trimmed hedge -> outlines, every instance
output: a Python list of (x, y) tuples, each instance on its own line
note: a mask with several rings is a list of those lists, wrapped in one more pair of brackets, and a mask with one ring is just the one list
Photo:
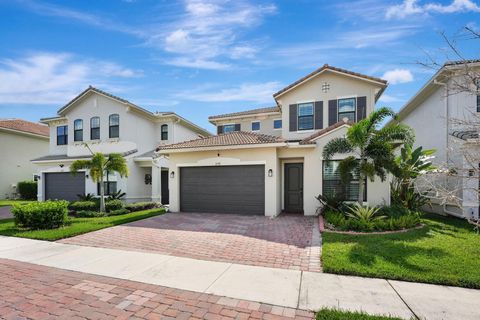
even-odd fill
[(127, 209), (123, 208), (116, 210), (109, 211), (107, 215), (109, 216), (113, 216), (127, 214), (130, 212)]
[(75, 212), (84, 211), (98, 211), (99, 206), (98, 202), (94, 201), (77, 201), (75, 202), (74, 202), (69, 205), (69, 209), (75, 211)]
[(25, 200), (36, 200), (37, 198), (37, 190), (38, 186), (36, 181), (20, 181), (22, 182), (18, 182), (17, 186), (18, 194), (19, 192), (21, 198)]
[(18, 204), (14, 204), (12, 210), (14, 217), (15, 224), (18, 226), (31, 229), (53, 229), (64, 225), (67, 220), (68, 208), (68, 201), (61, 200), (59, 201), (53, 201), (49, 200), (44, 202), (36, 202), (22, 205)]
[(156, 208), (161, 206), (161, 204), (157, 202), (139, 202), (135, 203), (131, 203), (126, 205), (125, 208), (131, 212), (146, 210)]
[(116, 199), (112, 200), (106, 201), (105, 206), (106, 211), (108, 212), (118, 210), (123, 208), (124, 206), (123, 202), (121, 200)]
[(75, 213), (76, 216), (82, 218), (88, 218), (99, 217), (104, 216), (104, 213), (101, 213), (97, 211), (86, 210), (82, 210)]

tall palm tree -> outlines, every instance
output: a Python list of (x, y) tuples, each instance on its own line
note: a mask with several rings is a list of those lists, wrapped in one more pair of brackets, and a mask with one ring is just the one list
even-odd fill
[(382, 122), (389, 117), (396, 119), (396, 115), (391, 108), (383, 107), (374, 111), (366, 118), (354, 124), (349, 128), (345, 137), (335, 138), (328, 142), (323, 150), (323, 156), (324, 160), (329, 160), (336, 154), (353, 154), (340, 161), (338, 169), (341, 178), (345, 183), (353, 178), (353, 172), (357, 173), (359, 177), (359, 184), (358, 203), (362, 205), (365, 185), (365, 179), (368, 178), (373, 181), (375, 176), (379, 176), (383, 182), (386, 178), (386, 174), (391, 170), (394, 159), (394, 150), (397, 145), (413, 143), (414, 137), (413, 129), (403, 124), (397, 122), (393, 122), (379, 129)]
[(84, 144), (92, 154), (92, 158), (89, 160), (77, 160), (72, 163), (70, 167), (70, 172), (75, 175), (80, 170), (85, 169), (89, 170), (91, 179), (100, 185), (100, 212), (105, 212), (104, 185), (104, 179), (107, 174), (115, 172), (119, 173), (121, 177), (127, 177), (129, 173), (126, 161), (122, 155), (118, 153), (112, 153), (106, 156), (101, 153), (94, 153), (87, 144)]

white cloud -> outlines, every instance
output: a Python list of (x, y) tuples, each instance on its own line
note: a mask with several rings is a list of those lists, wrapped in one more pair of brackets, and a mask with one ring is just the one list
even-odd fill
[(410, 70), (406, 69), (395, 69), (387, 71), (383, 74), (382, 78), (386, 80), (391, 84), (395, 84), (406, 83), (413, 81), (413, 76)]
[(444, 5), (440, 3), (433, 2), (422, 4), (424, 5), (418, 3), (418, 0), (404, 0), (401, 4), (390, 6), (392, 7), (387, 8), (385, 15), (387, 19), (395, 18), (399, 18), (401, 19), (413, 15), (417, 14), (440, 13), (446, 13), (469, 12), (480, 12), (480, 7), (476, 3), (471, 0), (453, 0), (449, 5)]
[(221, 89), (213, 90), (215, 89), (206, 89), (194, 90), (177, 94), (177, 97), (188, 100), (204, 102), (220, 102), (243, 101), (256, 102), (260, 103), (269, 102), (273, 102), (272, 94), (282, 88), (282, 86), (279, 82), (256, 83), (247, 83), (243, 84), (238, 87)]
[(48, 104), (52, 103), (59, 104), (67, 101), (88, 85), (100, 85), (104, 88), (109, 87), (109, 79), (140, 76), (142, 74), (112, 62), (93, 60), (78, 60), (74, 55), (63, 53), (36, 53), (21, 58), (0, 60), (0, 103)]
[(388, 103), (399, 102), (403, 101), (403, 99), (393, 96), (387, 94), (383, 94), (380, 98), (379, 101), (384, 103)]

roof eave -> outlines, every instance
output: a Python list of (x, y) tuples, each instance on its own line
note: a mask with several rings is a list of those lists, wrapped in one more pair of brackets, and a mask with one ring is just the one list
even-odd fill
[(221, 146), (219, 145), (199, 147), (180, 148), (172, 149), (161, 149), (154, 152), (157, 154), (184, 153), (189, 152), (199, 152), (203, 151), (222, 150), (240, 149), (261, 148), (268, 148), (277, 147), (288, 146), (288, 142), (279, 142), (275, 143), (267, 143), (249, 144), (229, 145), (225, 145)]
[(10, 128), (0, 127), (0, 131), (4, 131), (17, 134), (33, 137), (38, 138), (49, 140), (50, 136), (49, 135), (35, 134), (37, 133), (28, 132), (20, 130), (12, 129)]
[(244, 115), (231, 116), (214, 118), (209, 117), (209, 122), (213, 124), (214, 125), (218, 122), (226, 120), (232, 120), (250, 118), (254, 118), (260, 116), (262, 116), (281, 115), (281, 111), (277, 111), (273, 112), (270, 112), (256, 113)]

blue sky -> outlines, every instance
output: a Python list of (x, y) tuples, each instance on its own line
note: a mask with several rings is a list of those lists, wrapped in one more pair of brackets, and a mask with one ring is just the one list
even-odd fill
[(452, 58), (441, 35), (442, 31), (453, 39), (466, 57), (480, 57), (480, 47), (464, 31), (465, 26), (479, 31), (480, 4), (472, 0), (427, 1), (403, 0), (391, 1), (363, 0), (356, 1), (288, 0), (257, 1), (251, 0), (195, 0), (173, 1), (162, 0), (88, 1), (0, 1), (0, 118), (20, 118), (36, 121), (43, 117), (54, 116), (59, 108), (90, 85), (120, 96), (152, 111), (173, 111), (213, 131), (206, 118), (210, 115), (275, 105), (271, 94), (326, 63), (370, 75), (387, 78), (390, 85), (379, 104), (399, 108), (415, 93), (432, 74), (433, 70), (421, 67), (417, 62), (426, 61), (429, 56), (440, 62)]

